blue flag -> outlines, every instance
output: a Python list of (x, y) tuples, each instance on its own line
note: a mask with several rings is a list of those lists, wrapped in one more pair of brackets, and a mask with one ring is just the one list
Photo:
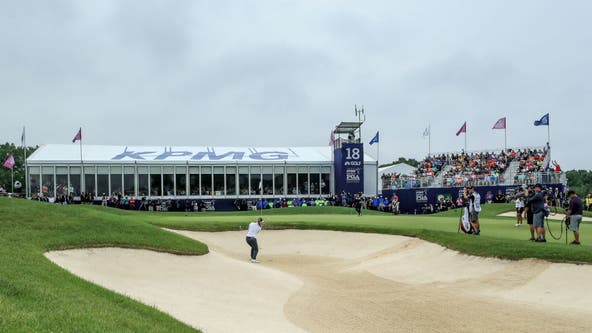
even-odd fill
[(375, 143), (379, 143), (379, 133), (378, 130), (376, 134), (369, 143), (371, 145), (373, 145)]
[(535, 126), (549, 126), (549, 113), (547, 113), (539, 120), (535, 120), (534, 125)]

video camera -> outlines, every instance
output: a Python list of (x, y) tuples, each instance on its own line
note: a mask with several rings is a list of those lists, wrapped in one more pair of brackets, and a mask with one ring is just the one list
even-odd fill
[[(519, 192), (515, 193), (513, 197), (514, 201), (515, 200), (519, 198), (523, 198), (528, 197), (534, 194), (534, 186), (532, 186), (522, 185)], [(541, 193), (545, 196), (547, 195), (548, 191), (548, 189), (544, 187), (541, 187)]]

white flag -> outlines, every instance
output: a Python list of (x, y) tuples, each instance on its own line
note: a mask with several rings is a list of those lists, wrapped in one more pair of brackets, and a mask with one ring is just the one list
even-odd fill
[(429, 126), (427, 127), (426, 128), (423, 133), (423, 137), (427, 137), (430, 136), (430, 128)]
[(25, 128), (23, 125), (23, 128), (21, 138), (21, 145), (24, 149), (25, 147), (25, 139), (26, 141), (25, 132)]

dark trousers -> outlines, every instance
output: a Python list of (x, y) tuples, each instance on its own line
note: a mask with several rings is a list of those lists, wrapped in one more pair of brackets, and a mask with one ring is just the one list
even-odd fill
[(257, 239), (253, 237), (246, 237), (246, 241), (247, 243), (251, 248), (251, 259), (255, 260), (257, 256), (258, 252), (258, 246)]

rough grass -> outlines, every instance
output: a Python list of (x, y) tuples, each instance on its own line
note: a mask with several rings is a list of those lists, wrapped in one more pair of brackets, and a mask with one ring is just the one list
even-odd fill
[[(242, 230), (259, 212), (213, 213), (156, 213), (124, 211), (95, 206), (61, 206), (0, 197), (0, 332), (195, 332), (197, 331), (154, 309), (82, 280), (53, 264), (42, 255), (45, 251), (57, 249), (112, 246), (148, 249), (186, 255), (207, 254), (208, 248), (202, 243), (162, 230), (160, 227), (207, 231)], [(592, 248), (588, 245), (577, 247), (564, 245), (563, 241), (551, 241), (546, 244), (536, 244), (526, 241), (529, 236), (527, 227), (515, 228), (513, 218), (496, 217), (501, 212), (513, 210), (512, 205), (486, 205), (482, 214), (482, 236), (471, 236), (457, 233), (459, 210), (429, 216), (413, 215), (393, 216), (385, 213), (369, 212), (358, 218), (352, 209), (332, 207), (289, 208), (263, 211), (268, 229), (283, 228), (350, 231), (405, 235), (424, 239), (465, 253), (511, 259), (534, 258), (566, 262), (592, 263)], [(582, 243), (586, 243), (587, 223), (583, 226)], [(555, 232), (559, 232), (559, 222), (550, 222)]]
[(76, 277), (52, 263), (43, 256), (44, 251), (76, 247), (119, 246), (141, 248), (184, 254), (203, 254), (208, 251), (205, 245), (162, 230), (145, 222), (137, 222), (131, 214), (120, 214), (114, 210), (75, 206), (60, 206), (14, 199), (0, 198), (0, 332), (195, 332), (197, 331), (152, 308), (92, 284)]

